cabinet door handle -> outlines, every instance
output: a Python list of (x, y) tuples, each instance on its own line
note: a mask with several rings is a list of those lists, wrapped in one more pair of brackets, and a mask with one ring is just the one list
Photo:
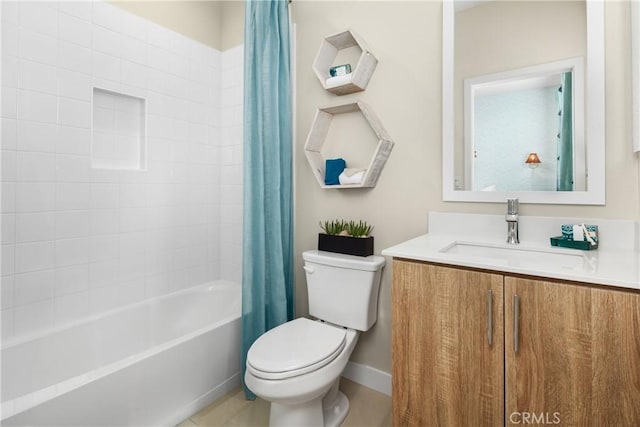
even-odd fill
[(488, 342), (489, 346), (492, 346), (493, 324), (493, 304), (492, 299), (493, 295), (492, 290), (488, 290), (488, 325), (487, 334)]
[(513, 340), (514, 338), (514, 352), (517, 353), (519, 346), (519, 296), (514, 294), (513, 299), (514, 321)]

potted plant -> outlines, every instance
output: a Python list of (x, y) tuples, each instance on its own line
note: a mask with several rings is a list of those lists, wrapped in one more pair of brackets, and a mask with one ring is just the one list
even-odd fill
[(372, 226), (361, 220), (358, 222), (341, 220), (337, 219), (332, 221), (325, 221), (320, 223), (320, 227), (324, 231), (318, 235), (318, 250), (340, 253), (359, 256), (366, 256), (373, 255), (374, 251), (374, 239), (370, 234), (373, 229)]

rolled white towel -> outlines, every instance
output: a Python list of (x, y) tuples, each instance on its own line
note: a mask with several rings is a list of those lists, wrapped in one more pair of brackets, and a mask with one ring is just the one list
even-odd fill
[(351, 82), (352, 78), (352, 74), (350, 72), (349, 74), (332, 77), (326, 79), (325, 83), (327, 87), (333, 87), (341, 85), (347, 83)]
[(363, 181), (366, 173), (366, 169), (350, 168), (346, 168), (339, 176), (339, 181), (341, 185), (350, 185), (361, 184)]

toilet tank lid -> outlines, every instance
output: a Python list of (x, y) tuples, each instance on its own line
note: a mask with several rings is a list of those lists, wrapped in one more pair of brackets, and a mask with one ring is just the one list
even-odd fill
[(345, 268), (369, 271), (379, 271), (385, 264), (385, 258), (380, 256), (373, 255), (365, 257), (315, 250), (308, 250), (303, 252), (303, 260), (319, 264)]

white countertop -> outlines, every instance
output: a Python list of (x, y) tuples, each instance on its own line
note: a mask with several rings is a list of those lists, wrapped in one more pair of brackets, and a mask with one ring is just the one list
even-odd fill
[[(429, 233), (383, 250), (382, 255), (400, 258), (432, 262), (508, 273), (512, 273), (640, 290), (640, 252), (638, 248), (638, 224), (632, 221), (622, 221), (564, 218), (529, 217), (521, 220), (520, 245), (506, 245), (506, 225), (502, 215), (484, 215), (431, 213), (429, 217)], [(524, 265), (497, 258), (442, 252), (454, 242), (486, 245), (491, 247), (527, 251), (542, 251), (546, 253), (576, 255), (581, 256), (584, 260), (578, 268), (543, 262), (531, 262)], [(588, 251), (552, 247), (549, 242), (549, 237), (561, 235), (559, 224), (580, 222), (598, 225), (600, 237), (599, 249)], [(605, 239), (615, 239), (615, 242), (605, 243)], [(523, 226), (530, 227), (525, 232)]]

